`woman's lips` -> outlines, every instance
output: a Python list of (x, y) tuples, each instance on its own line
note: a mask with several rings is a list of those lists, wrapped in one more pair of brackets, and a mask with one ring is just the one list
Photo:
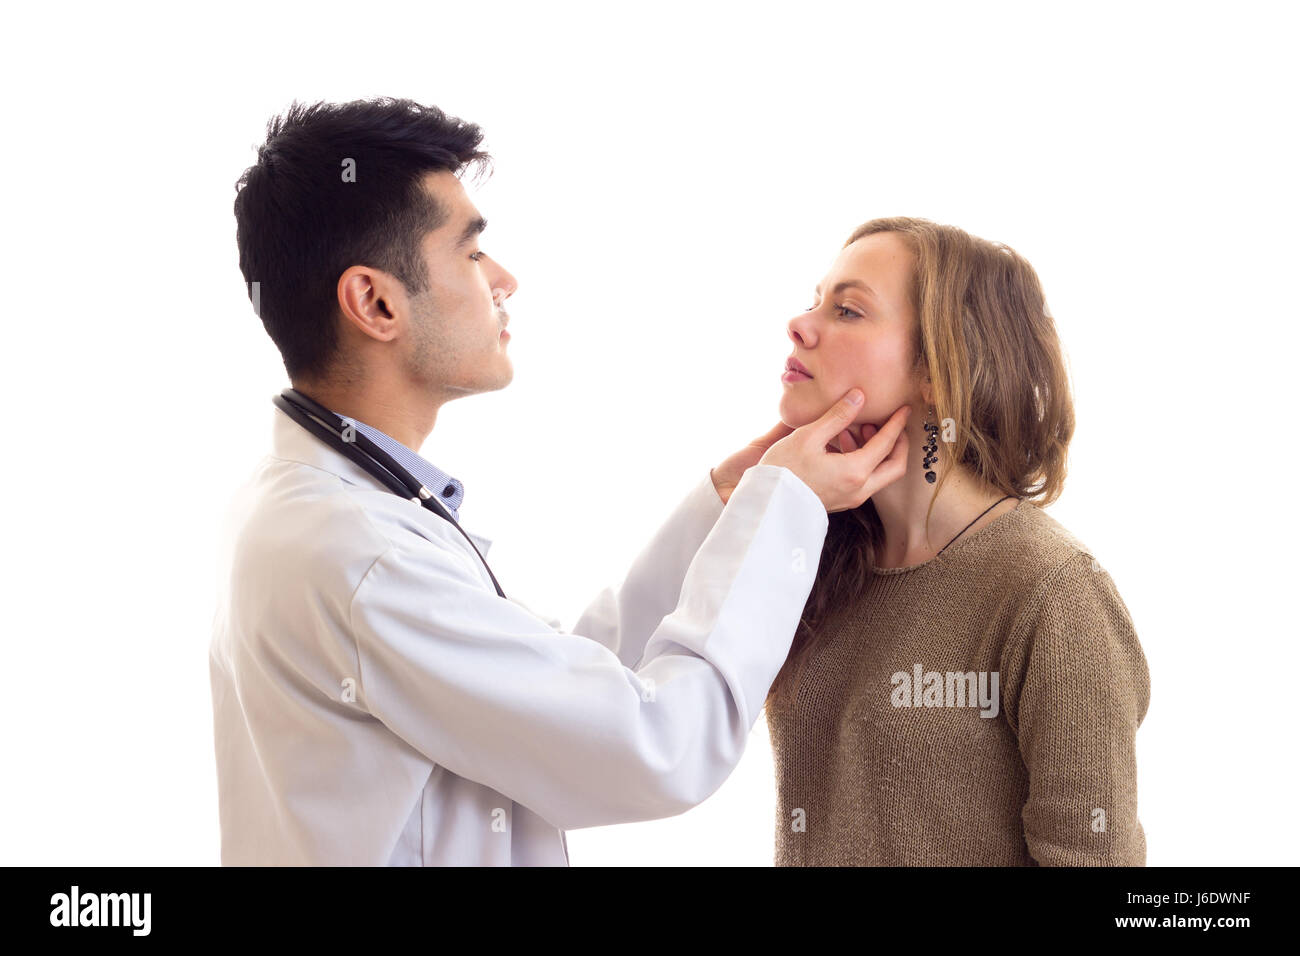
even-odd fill
[(782, 377), (782, 382), (792, 383), (811, 379), (812, 377), (808, 370), (792, 355), (787, 360), (786, 369)]

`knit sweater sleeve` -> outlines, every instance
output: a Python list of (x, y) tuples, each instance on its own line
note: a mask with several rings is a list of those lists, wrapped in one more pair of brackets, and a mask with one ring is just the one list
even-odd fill
[(1012, 627), (1002, 655), (1004, 707), (1029, 775), (1029, 794), (1022, 812), (1025, 839), (1033, 859), (1045, 866), (1145, 866), (1145, 836), (1137, 816), (1136, 733), (1149, 704), (1149, 676), (1146, 662), (1127, 610), (1109, 575), (1086, 553), (1077, 550), (1039, 583)]

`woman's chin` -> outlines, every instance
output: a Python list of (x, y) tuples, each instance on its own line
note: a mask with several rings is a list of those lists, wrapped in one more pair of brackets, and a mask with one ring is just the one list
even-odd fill
[(805, 400), (797, 400), (788, 391), (781, 398), (778, 408), (781, 421), (790, 428), (797, 428), (817, 420), (821, 415)]

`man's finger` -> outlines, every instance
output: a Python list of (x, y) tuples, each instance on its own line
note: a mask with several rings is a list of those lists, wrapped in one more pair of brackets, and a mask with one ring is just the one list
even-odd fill
[(886, 422), (863, 446), (851, 455), (860, 457), (868, 473), (887, 457), (894, 447), (910, 413), (910, 406), (905, 405), (897, 409)]
[(793, 433), (794, 429), (784, 423), (779, 421), (773, 428), (763, 435), (753, 440), (750, 444), (756, 446), (766, 448), (785, 437)]
[[(823, 446), (832, 442), (840, 431), (850, 427), (853, 419), (861, 411), (863, 395), (861, 389), (853, 388), (848, 394), (836, 402), (816, 421), (804, 426), (812, 440), (817, 442), (817, 446)], [(856, 402), (850, 400), (850, 396), (856, 393), (858, 398)]]

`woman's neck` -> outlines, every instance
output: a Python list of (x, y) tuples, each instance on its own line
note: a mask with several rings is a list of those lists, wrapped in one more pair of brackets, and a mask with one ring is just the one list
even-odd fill
[[(942, 458), (952, 446), (940, 443), (938, 453), (941, 460), (933, 467), (942, 479), (944, 466), (952, 470), (944, 480), (942, 493), (935, 498), (937, 483), (926, 482), (921, 463), (923, 440), (922, 434), (910, 434), (911, 441), (906, 474), (875, 494), (872, 499), (884, 529), (884, 542), (875, 555), (875, 566), (883, 568), (907, 567), (929, 561), (958, 534), (970, 535), (1017, 505), (1014, 498), (1000, 503), (982, 516), (963, 533), (968, 524), (1004, 494), (986, 485), (964, 468), (955, 468)], [(930, 512), (927, 537), (926, 514), (933, 498), (934, 506)]]

